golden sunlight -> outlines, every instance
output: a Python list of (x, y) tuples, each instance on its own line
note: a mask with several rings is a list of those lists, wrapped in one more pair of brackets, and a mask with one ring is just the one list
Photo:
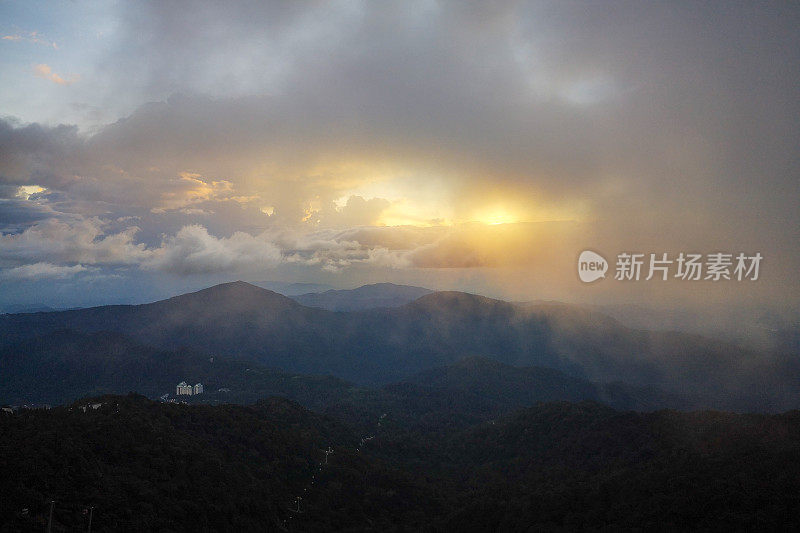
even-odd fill
[(504, 207), (500, 206), (495, 206), (484, 210), (479, 210), (471, 221), (484, 223), (490, 225), (496, 225), (520, 222), (519, 218), (514, 215)]

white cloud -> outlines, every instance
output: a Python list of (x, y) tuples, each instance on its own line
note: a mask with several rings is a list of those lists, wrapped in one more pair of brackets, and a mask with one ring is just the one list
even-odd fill
[(32, 195), (43, 192), (47, 189), (41, 187), (37, 185), (25, 185), (19, 187), (17, 191), (15, 196), (22, 199), (26, 200), (30, 199)]
[(98, 218), (90, 218), (67, 221), (52, 218), (37, 223), (20, 233), (14, 234), (0, 235), (0, 261), (7, 263), (25, 261), (55, 261), (65, 263), (104, 264), (136, 264), (149, 255), (144, 244), (133, 242), (139, 228), (132, 226), (116, 233), (106, 234), (104, 229), (107, 224)]
[(53, 41), (45, 37), (44, 35), (37, 31), (20, 31), (15, 33), (4, 35), (1, 40), (16, 42), (28, 42), (51, 47), (55, 50), (58, 50), (58, 45)]
[(37, 76), (48, 80), (59, 85), (71, 85), (79, 80), (79, 76), (74, 74), (70, 75), (66, 78), (65, 78), (53, 71), (49, 65), (45, 64), (37, 64), (34, 68), (34, 72)]
[[(314, 266), (328, 270), (338, 270), (354, 264), (373, 264), (383, 266), (399, 266), (405, 263), (400, 250), (390, 251), (379, 239), (371, 238), (362, 243), (349, 231), (323, 230), (310, 233), (288, 228), (265, 231), (255, 234), (237, 231), (227, 238), (211, 235), (205, 226), (195, 224), (182, 226), (175, 234), (165, 235), (159, 245), (150, 247), (136, 241), (138, 226), (130, 226), (114, 231), (107, 231), (115, 224), (95, 217), (68, 221), (51, 218), (34, 224), (21, 233), (0, 236), (0, 264), (13, 265), (21, 263), (75, 263), (106, 266), (124, 265), (135, 266), (145, 270), (171, 272), (184, 275), (219, 272), (251, 271), (284, 263)], [(397, 239), (387, 230), (383, 235), (396, 245)]]
[(24, 265), (5, 270), (0, 272), (0, 279), (5, 280), (29, 280), (52, 279), (62, 279), (72, 277), (77, 274), (89, 270), (87, 267), (79, 264), (71, 266), (62, 266), (44, 262)]
[(261, 237), (256, 237), (243, 232), (237, 232), (227, 238), (218, 238), (210, 235), (205, 227), (198, 225), (189, 225), (182, 228), (173, 236), (166, 238), (159, 249), (153, 250), (149, 258), (143, 262), (142, 267), (146, 269), (164, 271), (182, 274), (193, 274), (232, 271), (243, 269), (274, 266), (281, 261), (281, 252), (274, 244)]

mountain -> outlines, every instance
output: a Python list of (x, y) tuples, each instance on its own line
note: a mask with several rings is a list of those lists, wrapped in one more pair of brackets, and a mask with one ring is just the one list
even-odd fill
[(145, 346), (122, 334), (111, 332), (101, 332), (88, 334), (67, 330), (60, 330), (43, 336), (33, 338), (0, 350), (0, 403), (9, 405), (30, 403), (64, 404), (85, 396), (111, 393), (121, 394), (133, 391), (154, 398), (166, 393), (173, 395), (178, 381), (203, 382), (206, 391), (202, 396), (182, 398), (191, 402), (218, 403), (252, 403), (261, 398), (272, 396), (284, 396), (311, 408), (321, 409), (333, 402), (350, 395), (352, 385), (331, 376), (297, 375), (267, 368), (250, 361), (211, 357), (189, 350), (166, 351)]
[(41, 304), (25, 305), (20, 304), (16, 305), (12, 304), (13, 305), (6, 305), (3, 310), (3, 313), (11, 314), (26, 313), (51, 312), (57, 310), (53, 308), (46, 305)]
[(667, 408), (688, 408), (692, 406), (689, 400), (654, 389), (629, 386), (621, 382), (609, 383), (597, 383), (569, 376), (552, 368), (540, 367), (515, 367), (484, 358), (474, 356), (463, 359), (455, 364), (424, 371), (405, 380), (406, 382), (447, 392), (454, 397), (470, 394), (476, 394), (496, 402), (503, 407), (503, 411), (511, 411), (519, 407), (530, 406), (540, 402), (565, 401), (576, 402), (590, 400), (606, 404), (616, 409), (644, 411)]
[(460, 292), (433, 292), (401, 307), (342, 312), (306, 307), (285, 296), (239, 281), (149, 304), (130, 306), (109, 306), (60, 312), (0, 316), (0, 347), (65, 328), (83, 332), (117, 331), (142, 344), (168, 351), (186, 347), (204, 354), (251, 360), (267, 366), (304, 374), (330, 374), (361, 385), (380, 385), (401, 380), (426, 369), (452, 364), (466, 356), (477, 355), (513, 366), (538, 366), (552, 368), (573, 377), (600, 383), (624, 382), (631, 386), (656, 388), (683, 397), (699, 398), (701, 405), (727, 409), (780, 411), (797, 406), (800, 384), (792, 376), (800, 375), (800, 358), (789, 353), (779, 358), (720, 341), (678, 332), (652, 332), (632, 329), (603, 314), (564, 304), (520, 305)]
[(334, 287), (326, 284), (312, 283), (284, 282), (270, 281), (259, 281), (252, 283), (256, 286), (276, 292), (290, 297), (294, 297), (300, 295), (312, 293), (317, 293), (334, 289)]
[(687, 407), (691, 404), (655, 390), (639, 389), (622, 384), (602, 385), (570, 377), (550, 368), (517, 368), (479, 357), (466, 358), (450, 366), (435, 368), (378, 389), (357, 388), (335, 377), (295, 374), (267, 368), (251, 361), (206, 356), (190, 350), (164, 351), (142, 345), (119, 333), (105, 332), (86, 334), (64, 329), (0, 349), (0, 404), (64, 404), (89, 395), (135, 392), (153, 398), (174, 393), (175, 384), (181, 381), (205, 384), (205, 394), (181, 399), (193, 403), (231, 403), (248, 404), (269, 396), (281, 396), (295, 401), (310, 409), (340, 414), (340, 418), (359, 423), (365, 421), (349, 419), (346, 414), (356, 402), (369, 421), (388, 410), (405, 417), (410, 424), (416, 419), (458, 417), (471, 423), (495, 417), (538, 402), (559, 400), (568, 401), (593, 400), (603, 402), (616, 408), (642, 410), (669, 407)]
[(209, 355), (218, 354), (259, 361), (275, 367), (310, 373), (326, 373), (330, 366), (323, 361), (330, 353), (330, 330), (337, 326), (330, 321), (335, 314), (302, 306), (285, 296), (240, 281), (219, 285), (199, 291), (148, 304), (106, 306), (62, 312), (30, 315), (0, 315), (0, 346), (22, 341), (28, 337), (45, 334), (60, 329), (69, 329), (82, 332), (112, 331), (126, 334), (142, 344), (168, 350), (188, 347)]
[(387, 283), (377, 283), (379, 284), (366, 285), (350, 290), (331, 290), (304, 294), (291, 297), (296, 301), (304, 306), (313, 307), (335, 311), (355, 311), (380, 308), (400, 307), (434, 291), (425, 288)]
[(598, 311), (614, 318), (623, 324), (632, 328), (644, 330), (671, 330), (705, 335), (731, 342), (760, 352), (787, 353), (800, 354), (800, 322), (797, 318), (800, 314), (797, 309), (789, 309), (779, 312), (758, 307), (739, 307), (727, 309), (722, 312), (718, 310), (700, 310), (684, 309), (658, 310), (639, 305), (621, 304), (613, 305), (592, 306)]
[(800, 478), (800, 411), (774, 416), (705, 412), (681, 413), (667, 410), (650, 413), (620, 412), (591, 402), (569, 403), (558, 402), (523, 409), (502, 419), (426, 441), (426, 450), (418, 455), (404, 445), (415, 440), (392, 437), (385, 442), (379, 435), (369, 449), (399, 467), (432, 477), (450, 479), (453, 490), (447, 504), (450, 511), (441, 524), (441, 530), (500, 531), (733, 531), (791, 530), (800, 526), (796, 513)]
[(364, 388), (352, 389), (327, 406), (324, 412), (367, 434), (384, 412), (391, 415), (383, 424), (383, 432), (399, 428), (416, 431), (418, 438), (430, 432), (439, 433), (444, 428), (451, 429), (462, 428), (496, 419), (524, 407), (530, 407), (542, 402), (563, 401), (590, 401), (601, 402), (616, 409), (644, 411), (667, 408), (692, 408), (697, 405), (689, 400), (651, 388), (637, 388), (622, 383), (600, 384), (568, 376), (554, 369), (542, 367), (517, 368), (484, 358), (472, 356), (450, 365), (431, 369), (412, 376), (402, 381), (373, 389)]

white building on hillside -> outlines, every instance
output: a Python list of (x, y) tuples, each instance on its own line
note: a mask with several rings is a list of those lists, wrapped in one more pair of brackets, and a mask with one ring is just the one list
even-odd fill
[(182, 380), (176, 387), (176, 395), (194, 395), (203, 394), (204, 390), (204, 386), (200, 383), (198, 383), (193, 386)]

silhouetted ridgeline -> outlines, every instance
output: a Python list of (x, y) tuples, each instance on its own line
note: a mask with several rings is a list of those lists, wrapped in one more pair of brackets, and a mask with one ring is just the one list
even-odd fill
[(239, 281), (149, 304), (134, 306), (111, 306), (60, 312), (0, 316), (0, 343), (7, 347), (29, 338), (66, 328), (82, 332), (112, 331), (128, 335), (140, 344), (170, 351), (186, 346), (200, 353), (254, 361), (267, 366), (307, 374), (328, 374), (360, 384), (383, 384), (401, 380), (423, 370), (456, 362), (467, 355), (477, 355), (515, 366), (541, 366), (556, 369), (574, 377), (604, 383), (620, 381), (632, 386), (659, 389), (678, 396), (694, 398), (701, 405), (727, 409), (780, 411), (797, 406), (800, 384), (791, 377), (800, 374), (800, 360), (794, 355), (760, 354), (708, 338), (673, 332), (647, 332), (626, 328), (607, 316), (564, 305), (518, 305), (464, 293), (442, 292), (429, 294), (401, 307), (357, 312), (334, 312), (303, 306), (284, 296)]
[(119, 333), (103, 332), (89, 334), (61, 330), (0, 349), (0, 404), (20, 405), (30, 403), (63, 404), (87, 395), (122, 394), (132, 391), (154, 398), (174, 391), (175, 384), (184, 380), (204, 383), (206, 392), (201, 396), (180, 398), (195, 403), (251, 403), (268, 396), (284, 396), (314, 410), (341, 409), (354, 402), (380, 409), (390, 404), (414, 417), (426, 412), (447, 410), (446, 416), (493, 416), (541, 401), (566, 400), (595, 400), (622, 409), (650, 410), (667, 407), (681, 408), (692, 407), (686, 400), (654, 389), (637, 388), (620, 383), (602, 385), (566, 375), (556, 370), (542, 367), (516, 368), (484, 358), (470, 357), (446, 367), (437, 367), (408, 378), (407, 383), (390, 384), (376, 389), (358, 387), (334, 377), (298, 374), (267, 368), (255, 362), (202, 355), (187, 349), (164, 351), (142, 345)]
[(143, 345), (124, 335), (113, 332), (81, 333), (69, 330), (57, 331), (0, 349), (0, 403), (15, 405), (30, 403), (63, 404), (84, 396), (110, 393), (121, 394), (133, 391), (155, 398), (167, 393), (174, 393), (176, 383), (185, 380), (204, 383), (206, 391), (202, 397), (185, 399), (216, 403), (252, 403), (261, 398), (274, 395), (289, 397), (311, 408), (320, 409), (348, 394), (352, 385), (334, 377), (300, 375), (267, 368), (249, 361), (203, 355), (188, 349), (172, 351), (160, 350)]
[(398, 307), (409, 303), (423, 296), (434, 292), (426, 288), (385, 283), (379, 283), (348, 290), (332, 290), (304, 294), (290, 297), (304, 306), (315, 307), (335, 311), (354, 311), (370, 309)]

